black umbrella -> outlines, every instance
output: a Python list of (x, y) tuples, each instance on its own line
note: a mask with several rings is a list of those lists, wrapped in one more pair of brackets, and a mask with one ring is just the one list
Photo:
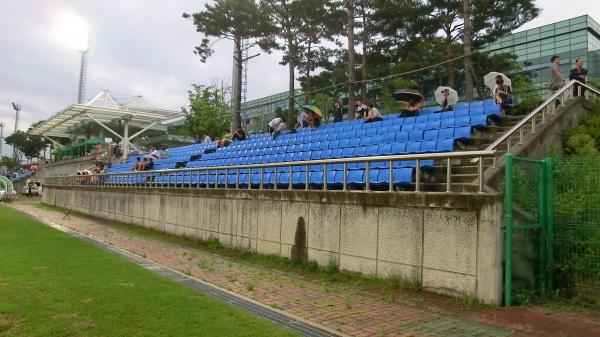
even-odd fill
[(419, 92), (415, 90), (403, 89), (395, 92), (392, 96), (395, 99), (400, 102), (408, 103), (412, 101), (416, 101), (418, 102), (424, 100), (424, 96)]

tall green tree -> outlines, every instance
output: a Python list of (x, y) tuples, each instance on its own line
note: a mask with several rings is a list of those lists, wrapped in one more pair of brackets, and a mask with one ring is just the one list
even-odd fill
[(185, 126), (190, 134), (197, 136), (209, 135), (212, 139), (220, 137), (228, 130), (231, 119), (230, 106), (228, 103), (229, 98), (228, 96), (229, 88), (210, 86), (193, 85), (192, 90), (188, 91), (189, 107), (181, 109), (185, 115)]
[(261, 10), (268, 15), (273, 26), (272, 32), (259, 43), (264, 50), (270, 51), (274, 49), (283, 51), (284, 55), (280, 64), (288, 66), (288, 119), (293, 121), (295, 108), (295, 73), (299, 60), (299, 53), (301, 41), (300, 31), (304, 23), (304, 5), (302, 0), (260, 0)]
[(21, 131), (17, 131), (5, 138), (5, 142), (21, 152), (27, 159), (31, 160), (31, 159), (39, 157), (40, 152), (48, 145), (48, 142), (43, 138), (39, 136), (29, 134), (25, 132)]
[(354, 85), (355, 79), (355, 51), (354, 47), (355, 37), (354, 27), (355, 13), (355, 0), (346, 0), (347, 21), (346, 24), (346, 37), (348, 42), (347, 51), (347, 72), (348, 80), (347, 78), (348, 88), (348, 119), (355, 119), (355, 89)]
[[(297, 60), (297, 68), (303, 76), (298, 79), (303, 82), (302, 86), (306, 92), (312, 91), (311, 73), (317, 69), (326, 67), (330, 63), (329, 60), (334, 54), (334, 50), (323, 45), (326, 41), (333, 42), (336, 36), (343, 33), (344, 13), (337, 2), (330, 0), (302, 0), (301, 12), (295, 14), (301, 17), (299, 31), (298, 29), (299, 40)], [(310, 94), (304, 95), (305, 103), (311, 100)], [(340, 43), (336, 41), (336, 46), (341, 47)]]
[(262, 37), (267, 34), (270, 27), (267, 19), (254, 0), (216, 0), (212, 3), (206, 4), (204, 10), (193, 14), (184, 13), (183, 18), (192, 18), (197, 31), (204, 34), (201, 44), (195, 48), (194, 53), (198, 55), (203, 63), (215, 52), (212, 48), (215, 42), (211, 42), (211, 38), (226, 39), (233, 41), (234, 48), (233, 55), (233, 60), (235, 68), (235, 77), (232, 81), (234, 85), (232, 99), (233, 116), (231, 126), (232, 133), (241, 125), (241, 98), (243, 63), (242, 55), (243, 41)]

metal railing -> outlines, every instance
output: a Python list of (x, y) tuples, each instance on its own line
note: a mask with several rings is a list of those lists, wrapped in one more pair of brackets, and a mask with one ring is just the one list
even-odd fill
[[(506, 153), (510, 154), (513, 145), (512, 141), (513, 136), (518, 135), (518, 139), (517, 144), (522, 144), (524, 139), (525, 128), (531, 126), (530, 134), (536, 133), (536, 127), (537, 123), (546, 124), (548, 117), (555, 114), (558, 103), (561, 107), (565, 107), (567, 102), (571, 100), (575, 97), (575, 92), (577, 92), (577, 96), (582, 96), (583, 88), (588, 89), (583, 93), (586, 97), (595, 93), (594, 99), (600, 95), (600, 91), (588, 85), (582, 83), (576, 80), (571, 80), (525, 117), (486, 148), (486, 151), (497, 150), (501, 145), (506, 144)], [(493, 167), (496, 167), (496, 158), (494, 157)], [(475, 158), (473, 162), (478, 161)]]
[[(333, 189), (345, 191), (360, 188), (365, 191), (372, 191), (372, 187), (381, 190), (393, 191), (400, 183), (395, 182), (394, 162), (405, 161), (414, 161), (414, 178), (408, 183), (403, 181), (404, 185), (414, 185), (413, 191), (420, 192), (424, 169), (420, 166), (424, 160), (442, 161), (446, 168), (445, 192), (452, 192), (453, 160), (460, 159), (478, 159), (477, 180), (477, 191), (484, 192), (484, 158), (495, 157), (495, 151), (476, 151), (450, 152), (363, 157), (257, 164), (219, 166), (145, 171), (121, 172), (87, 175), (45, 177), (44, 185), (65, 186), (78, 185), (101, 186), (169, 188), (167, 187), (218, 189), (282, 189), (286, 190), (301, 189), (307, 190), (314, 189), (328, 190)], [(372, 163), (387, 163), (387, 184), (371, 181)], [(364, 174), (362, 183), (348, 183), (349, 170), (349, 164), (364, 164)], [(343, 170), (333, 170), (342, 173), (342, 181), (328, 181), (328, 172), (332, 170), (330, 165), (343, 165)], [(322, 183), (311, 183), (310, 176), (311, 172), (322, 172)], [(304, 173), (304, 182), (293, 181), (294, 172)], [(268, 173), (273, 174), (273, 183), (264, 180)], [(278, 181), (281, 174), (287, 174), (287, 181)], [(244, 183), (239, 180), (243, 177), (247, 178)], [(254, 182), (255, 176), (259, 176), (258, 181)], [(311, 170), (317, 165), (317, 171)]]

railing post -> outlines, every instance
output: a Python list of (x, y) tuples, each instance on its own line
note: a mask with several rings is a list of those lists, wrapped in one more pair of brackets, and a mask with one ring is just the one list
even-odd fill
[(519, 128), (519, 144), (522, 144), (523, 142), (524, 134), (523, 136), (524, 131), (523, 133), (523, 127)]
[(504, 303), (505, 306), (511, 306), (512, 302), (512, 204), (513, 198), (512, 173), (513, 159), (510, 154), (506, 156), (505, 165), (505, 200), (504, 204), (505, 245), (504, 249), (505, 255)]
[(305, 166), (305, 190), (309, 191), (309, 175), (310, 173), (309, 166), (307, 163)]
[(262, 166), (261, 165), (260, 170), (259, 189), (262, 190), (263, 188), (264, 180), (263, 178), (264, 174), (264, 170)]
[(393, 191), (393, 187), (394, 183), (393, 178), (394, 180), (393, 165), (393, 161), (391, 160), (388, 161), (389, 167), (389, 184), (388, 188), (390, 192)]
[(289, 169), (288, 184), (288, 190), (293, 190), (292, 176), (293, 174), (293, 166), (291, 165), (289, 165)]
[(218, 185), (219, 173), (219, 169), (217, 169), (215, 173), (215, 186), (214, 184), (215, 189), (218, 189)]
[(327, 176), (328, 173), (327, 164), (324, 164), (323, 167), (323, 190), (326, 191), (328, 190), (327, 183), (328, 183)]
[(248, 170), (248, 187), (247, 187), (249, 190), (253, 188), (251, 186), (252, 184), (252, 177), (253, 173), (252, 172), (252, 168), (249, 167)]
[(446, 192), (451, 192), (451, 170), (452, 166), (451, 162), (451, 158), (447, 158), (447, 163), (446, 182)]
[(239, 180), (240, 170), (241, 169), (237, 168), (236, 173), (236, 178), (235, 189), (239, 189)]
[(536, 129), (536, 124), (535, 120), (536, 118), (534, 115), (531, 119), (532, 123), (532, 128), (531, 133), (534, 134)]
[(224, 188), (226, 188), (226, 190), (229, 186), (228, 181), (229, 173), (229, 169), (226, 169), (225, 174), (225, 183)]
[(366, 160), (365, 165), (366, 165), (365, 170), (365, 191), (370, 191), (370, 162)]
[(484, 189), (484, 172), (483, 157), (479, 157), (478, 168), (478, 174), (479, 192), (482, 193), (483, 193)]
[(277, 165), (274, 169), (274, 175), (275, 173), (274, 180), (274, 185), (273, 189), (276, 190), (278, 189), (278, 169)]
[(347, 162), (344, 162), (343, 165), (343, 191), (347, 191)]
[(420, 179), (421, 181), (420, 172), (420, 160), (418, 159), (416, 159), (415, 176), (415, 192), (420, 192)]

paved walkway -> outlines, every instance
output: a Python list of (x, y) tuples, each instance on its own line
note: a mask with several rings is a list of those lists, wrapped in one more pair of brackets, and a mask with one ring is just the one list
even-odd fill
[[(60, 212), (45, 210), (32, 203), (14, 203), (18, 208), (141, 256), (228, 290), (350, 336), (561, 336), (556, 330), (546, 331), (535, 324), (530, 325), (521, 318), (507, 318), (502, 309), (474, 309), (464, 308), (451, 299), (433, 294), (398, 290), (391, 294), (357, 285), (325, 282), (313, 276), (286, 272), (232, 260), (204, 250), (151, 237), (136, 234), (121, 228), (109, 225), (106, 221), (73, 215), (66, 221)], [(600, 324), (593, 324), (593, 317), (581, 334), (568, 332), (563, 336), (596, 336), (600, 328)], [(529, 312), (532, 323), (536, 322), (536, 315)]]

